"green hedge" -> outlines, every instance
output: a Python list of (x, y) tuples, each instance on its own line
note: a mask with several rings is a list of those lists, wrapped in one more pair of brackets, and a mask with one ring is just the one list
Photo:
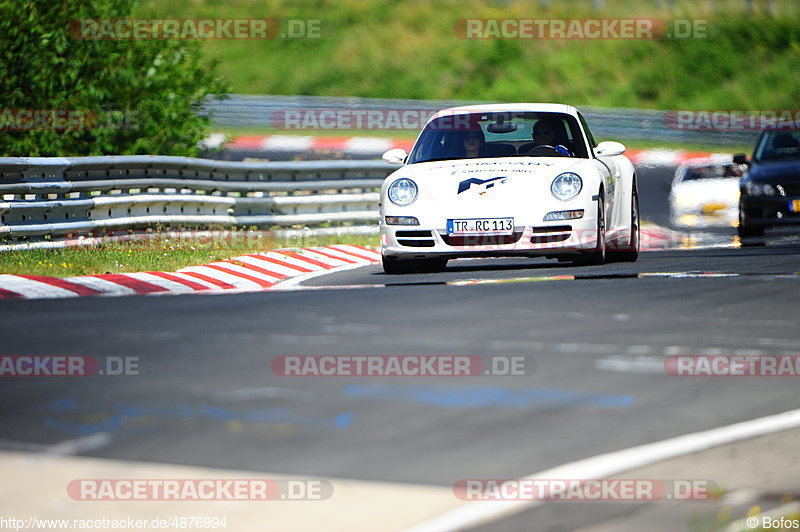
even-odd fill
[[(591, 2), (553, 1), (545, 11), (538, 0), (391, 0), (303, 0), (263, 2), (248, 0), (173, 0), (169, 2), (148, 2), (142, 6), (172, 17), (245, 17), (321, 19), (323, 32), (320, 39), (249, 41), (216, 40), (203, 42), (208, 54), (220, 60), (220, 69), (232, 83), (232, 92), (258, 94), (294, 94), (435, 99), (469, 99), (511, 101), (557, 101), (583, 105), (659, 108), (795, 108), (800, 95), (797, 68), (800, 64), (800, 16), (783, 3), (780, 18), (774, 19), (762, 11), (750, 15), (741, 10), (742, 2), (717, 1), (718, 11), (706, 14), (704, 1), (679, 1), (677, 13), (654, 9), (652, 0), (608, 0), (608, 10), (598, 14), (588, 9)], [(490, 40), (465, 40), (454, 35), (454, 24), (461, 18), (521, 17), (526, 18), (581, 18), (598, 16), (708, 19), (709, 38), (693, 40), (588, 40), (580, 41)]]
[[(69, 32), (70, 21), (97, 18), (126, 18), (134, 7), (131, 0), (37, 1), (4, 1), (0, 5), (0, 156), (66, 156), (118, 154), (194, 155), (198, 141), (204, 136), (209, 121), (197, 115), (199, 106), (209, 93), (223, 94), (227, 89), (215, 75), (213, 66), (205, 65), (200, 42), (169, 40), (84, 40)], [(53, 123), (51, 111), (57, 111), (63, 123)]]

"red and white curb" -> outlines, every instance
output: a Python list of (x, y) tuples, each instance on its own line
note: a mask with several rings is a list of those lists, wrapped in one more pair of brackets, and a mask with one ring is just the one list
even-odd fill
[[(275, 152), (305, 152), (312, 151), (327, 152), (331, 151), (357, 157), (373, 156), (377, 158), (390, 149), (401, 148), (409, 152), (415, 141), (408, 139), (397, 139), (377, 137), (325, 137), (294, 135), (268, 135), (266, 136), (242, 136), (231, 139), (225, 146), (226, 150), (270, 153)], [(725, 163), (730, 163), (731, 154), (660, 149), (649, 149), (647, 150), (627, 150), (625, 154), (634, 164), (642, 166), (678, 166), (687, 162), (707, 161)], [(205, 141), (208, 146), (220, 146), (226, 141), (222, 134), (214, 134)]]
[[(297, 289), (303, 281), (318, 276), (382, 262), (380, 252), (363, 246), (342, 244), (322, 247), (292, 248), (244, 255), (204, 265), (187, 267), (174, 272), (149, 271), (144, 272), (105, 274), (64, 278), (30, 275), (0, 274), (0, 298), (42, 299), (93, 296), (153, 295), (197, 293), (242, 292)], [(686, 237), (681, 233), (657, 226), (641, 228), (641, 250), (646, 251), (674, 249), (686, 245)], [(559, 281), (572, 276), (558, 276)], [(461, 284), (459, 280), (448, 284)], [(361, 286), (385, 286), (378, 284)]]
[(222, 291), (237, 291), (242, 292), (287, 289), (310, 277), (380, 262), (380, 252), (364, 247), (353, 245), (334, 245), (323, 247), (282, 249), (263, 253), (254, 253), (204, 265), (187, 267), (175, 272), (146, 272), (107, 274), (61, 278), (41, 276), (0, 274), (0, 298), (38, 299), (43, 298), (64, 298), (88, 296), (154, 295), (194, 293), (210, 293)]
[(656, 225), (640, 227), (640, 251), (654, 251), (672, 249), (683, 247), (692, 244), (686, 234)]
[(649, 167), (676, 167), (686, 163), (692, 162), (697, 163), (706, 162), (722, 164), (730, 164), (732, 160), (732, 155), (724, 153), (696, 152), (661, 149), (651, 149), (647, 150), (627, 150), (624, 155), (628, 157), (634, 165)]
[(379, 156), (386, 151), (396, 148), (402, 148), (409, 152), (415, 141), (406, 139), (397, 139), (378, 137), (324, 137), (293, 135), (271, 135), (269, 136), (242, 136), (234, 138), (225, 145), (225, 149), (235, 151), (276, 152), (295, 152), (318, 151), (325, 152), (332, 151), (352, 155), (363, 156), (374, 155)]

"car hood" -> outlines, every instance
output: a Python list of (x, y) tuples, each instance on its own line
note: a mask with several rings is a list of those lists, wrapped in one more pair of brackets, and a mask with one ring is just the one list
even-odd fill
[(757, 182), (764, 182), (772, 184), (792, 183), (796, 183), (800, 182), (800, 159), (784, 159), (778, 160), (759, 162), (753, 164), (746, 177), (747, 180)]
[(407, 166), (392, 175), (392, 180), (402, 177), (411, 178), (419, 185), (421, 195), (437, 201), (449, 199), (461, 201), (492, 198), (499, 200), (514, 199), (519, 200), (519, 194), (544, 193), (551, 197), (549, 190), (553, 178), (566, 171), (575, 172), (584, 179), (584, 185), (589, 173), (594, 171), (588, 160), (556, 157), (527, 158), (513, 157), (418, 163)]

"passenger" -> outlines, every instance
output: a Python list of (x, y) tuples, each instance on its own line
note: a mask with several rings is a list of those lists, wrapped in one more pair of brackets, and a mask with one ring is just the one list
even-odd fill
[(742, 177), (744, 173), (740, 165), (736, 164), (729, 164), (724, 167), (723, 176), (724, 178), (733, 177)]
[(467, 132), (464, 138), (463, 143), (466, 158), (472, 158), (485, 157), (488, 155), (485, 147), (485, 139), (482, 131), (480, 129), (476, 130), (472, 130)]

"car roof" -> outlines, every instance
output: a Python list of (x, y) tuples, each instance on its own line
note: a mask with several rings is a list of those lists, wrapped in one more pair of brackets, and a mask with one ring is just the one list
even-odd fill
[[(714, 160), (698, 160), (685, 162), (677, 168), (673, 178), (673, 185), (686, 182), (685, 178), (689, 173), (693, 169), (710, 167), (723, 168), (734, 164), (731, 156), (725, 154)], [(719, 177), (714, 179), (738, 179), (740, 177), (730, 176), (728, 177)]]
[(728, 166), (734, 164), (732, 160), (733, 156), (729, 154), (712, 154), (712, 158), (700, 157), (695, 159), (691, 159), (681, 164), (676, 171), (682, 169), (688, 169), (713, 166), (720, 167)]
[(439, 111), (428, 120), (430, 121), (443, 116), (450, 116), (460, 114), (485, 113), (494, 112), (538, 112), (559, 113), (568, 114), (577, 118), (578, 111), (575, 107), (563, 104), (547, 103), (512, 103), (508, 104), (485, 104), (454, 107), (445, 109)]

